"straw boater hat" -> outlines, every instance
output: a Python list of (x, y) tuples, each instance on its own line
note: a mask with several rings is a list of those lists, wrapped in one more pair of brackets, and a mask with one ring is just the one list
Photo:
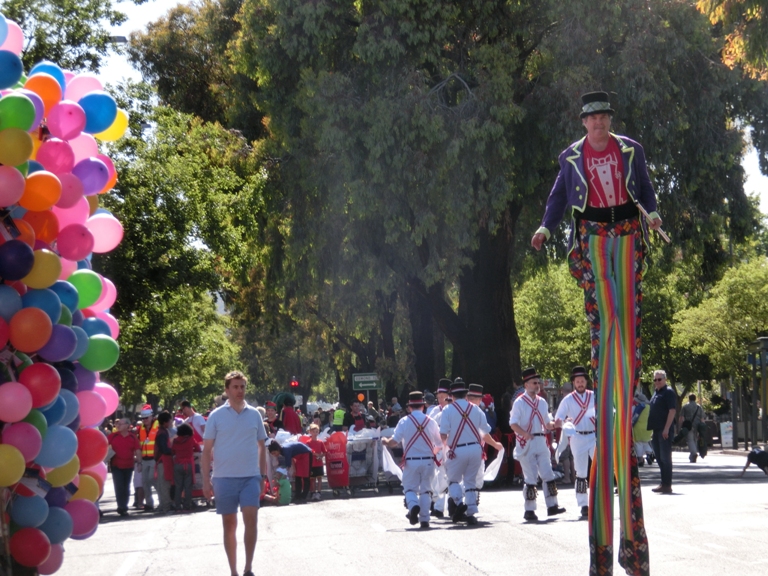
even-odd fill
[(611, 107), (608, 94), (607, 92), (599, 91), (583, 94), (581, 97), (583, 106), (580, 115), (582, 119), (591, 114), (600, 114), (605, 113), (613, 115), (615, 112)]
[(445, 393), (450, 394), (451, 384), (451, 380), (446, 378), (441, 378), (438, 383), (438, 387), (435, 393)]
[(478, 384), (473, 383), (469, 385), (468, 392), (467, 396), (473, 396), (482, 397), (483, 393), (483, 386)]
[(572, 383), (575, 378), (580, 376), (586, 378), (587, 380), (589, 379), (588, 374), (586, 370), (583, 366), (576, 366), (572, 369), (572, 373), (570, 379)]
[(540, 377), (535, 368), (536, 367), (530, 366), (532, 367), (525, 368), (522, 373), (522, 379), (524, 384), (529, 380), (536, 378), (540, 378)]
[(451, 393), (462, 392), (467, 392), (467, 386), (461, 377), (457, 377), (454, 381), (451, 386)]
[(423, 393), (419, 391), (413, 391), (415, 392), (410, 392), (409, 397), (408, 405), (416, 407), (417, 406), (423, 406), (425, 402)]
[(268, 401), (265, 403), (265, 407), (268, 408), (272, 408), (276, 409), (276, 403), (272, 401)]

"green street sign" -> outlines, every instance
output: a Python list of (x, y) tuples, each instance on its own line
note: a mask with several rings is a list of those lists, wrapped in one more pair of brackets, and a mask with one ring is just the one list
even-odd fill
[(353, 375), (353, 391), (381, 390), (381, 381), (376, 373), (358, 373)]

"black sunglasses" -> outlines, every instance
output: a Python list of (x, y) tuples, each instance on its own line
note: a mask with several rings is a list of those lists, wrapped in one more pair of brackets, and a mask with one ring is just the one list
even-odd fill
[(665, 379), (661, 378), (654, 378), (654, 382), (658, 381), (662, 381)]

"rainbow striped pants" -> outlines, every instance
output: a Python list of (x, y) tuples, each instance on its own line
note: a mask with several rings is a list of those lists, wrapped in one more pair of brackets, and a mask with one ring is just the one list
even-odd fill
[(640, 220), (636, 217), (614, 223), (601, 223), (582, 220), (578, 222), (576, 245), (569, 257), (571, 272), (584, 290), (586, 315), (589, 321), (592, 346), (591, 366), (593, 371), (596, 399), (596, 449), (590, 474), (589, 515), (590, 576), (610, 576), (613, 572), (614, 478), (618, 486), (620, 521), (619, 563), (630, 576), (645, 576), (649, 574), (648, 544), (644, 524), (637, 460), (633, 448), (631, 417), (633, 392), (641, 372), (641, 341), (640, 337), (643, 263), (645, 254)]

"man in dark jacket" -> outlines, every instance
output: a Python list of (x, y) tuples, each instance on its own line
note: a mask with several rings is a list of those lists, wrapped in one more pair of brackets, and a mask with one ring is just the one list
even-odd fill
[(650, 401), (650, 411), (648, 419), (647, 429), (653, 431), (652, 442), (652, 447), (659, 466), (661, 477), (661, 484), (651, 490), (654, 492), (664, 494), (672, 494), (672, 443), (674, 435), (674, 422), (676, 413), (677, 397), (673, 389), (667, 385), (666, 374), (664, 370), (656, 370), (654, 374), (654, 382), (655, 392)]

